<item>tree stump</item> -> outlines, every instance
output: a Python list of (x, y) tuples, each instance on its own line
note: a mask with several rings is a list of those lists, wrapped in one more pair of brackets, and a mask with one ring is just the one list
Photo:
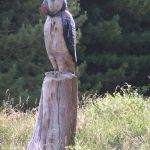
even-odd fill
[(51, 72), (50, 73), (46, 73), (46, 75), (44, 79), (41, 91), (41, 96), (40, 100), (38, 116), (34, 132), (28, 146), (27, 150), (65, 150), (65, 147), (69, 145), (73, 145), (74, 143), (74, 137), (76, 130), (77, 107), (77, 78), (74, 74), (68, 73), (58, 73), (57, 75), (53, 75), (55, 74)]

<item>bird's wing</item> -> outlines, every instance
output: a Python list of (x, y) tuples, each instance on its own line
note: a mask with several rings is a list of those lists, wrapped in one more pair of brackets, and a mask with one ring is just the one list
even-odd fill
[(73, 60), (75, 64), (77, 63), (76, 48), (76, 29), (74, 20), (70, 13), (66, 11), (65, 10), (63, 14), (62, 14), (63, 30), (64, 38), (68, 49), (70, 54), (71, 54)]

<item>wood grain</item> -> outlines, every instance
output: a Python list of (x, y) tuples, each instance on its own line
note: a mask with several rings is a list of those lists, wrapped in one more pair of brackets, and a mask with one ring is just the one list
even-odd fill
[(44, 38), (46, 50), (50, 61), (55, 71), (56, 70), (62, 72), (69, 72), (74, 73), (75, 71), (75, 65), (72, 58), (66, 45), (66, 43), (64, 39), (63, 32), (63, 27), (62, 20), (61, 16), (57, 17), (59, 16), (53, 17), (47, 16), (46, 23), (45, 21), (44, 28)]
[(33, 135), (29, 144), (27, 150), (65, 150), (65, 146), (74, 144), (74, 135), (76, 131), (76, 127), (77, 107), (77, 77), (73, 74), (69, 73), (53, 75), (52, 71), (51, 73), (47, 73), (44, 79), (41, 91), (41, 95), (39, 107), (39, 111), (35, 128)]

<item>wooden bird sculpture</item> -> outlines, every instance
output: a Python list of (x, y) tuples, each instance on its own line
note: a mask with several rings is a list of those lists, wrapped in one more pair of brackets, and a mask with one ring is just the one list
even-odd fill
[(77, 60), (76, 53), (76, 34), (75, 23), (73, 18), (71, 14), (66, 10), (67, 8), (67, 4), (66, 0), (44, 0), (42, 5), (41, 7), (42, 13), (43, 15), (47, 15), (47, 17), (46, 21), (44, 25), (44, 37), (46, 50), (50, 61), (53, 67), (55, 72), (69, 72), (74, 73)]

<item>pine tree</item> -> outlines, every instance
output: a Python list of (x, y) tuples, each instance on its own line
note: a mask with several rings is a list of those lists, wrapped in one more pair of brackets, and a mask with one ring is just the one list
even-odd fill
[[(4, 99), (6, 89), (9, 89), (11, 97), (15, 99), (15, 103), (18, 103), (19, 97), (21, 97), (23, 102), (29, 99), (32, 100), (30, 105), (34, 106), (34, 102), (38, 97), (39, 99), (41, 84), (45, 72), (52, 70), (52, 68), (47, 56), (44, 43), (43, 32), (43, 26), (45, 19), (41, 14), (40, 11), (41, 0), (25, 0), (27, 1), (19, 0), (14, 0), (10, 1), (6, 0), (2, 0), (0, 3), (0, 47), (1, 51), (0, 60), (0, 100), (1, 98), (0, 104), (2, 104), (2, 99)], [(70, 0), (69, 3), (69, 10), (72, 12), (77, 24), (78, 36), (78, 45), (80, 45), (79, 39), (81, 35), (80, 32), (80, 27), (83, 23), (86, 18), (85, 14), (81, 14), (80, 5), (79, 0)]]
[(81, 87), (81, 89), (90, 90), (96, 90), (99, 92), (113, 91), (117, 85), (124, 85), (125, 81), (136, 86), (141, 86), (148, 85), (149, 81), (148, 77), (150, 68), (150, 21), (150, 1), (148, 0), (103, 0), (99, 1), (95, 0), (92, 1), (88, 0), (83, 0), (81, 4), (82, 9), (86, 10), (87, 12), (88, 21), (86, 23), (83, 28), (83, 34), (82, 43), (86, 46), (84, 55), (86, 59), (82, 66), (84, 69), (81, 79), (81, 82), (84, 87)]

